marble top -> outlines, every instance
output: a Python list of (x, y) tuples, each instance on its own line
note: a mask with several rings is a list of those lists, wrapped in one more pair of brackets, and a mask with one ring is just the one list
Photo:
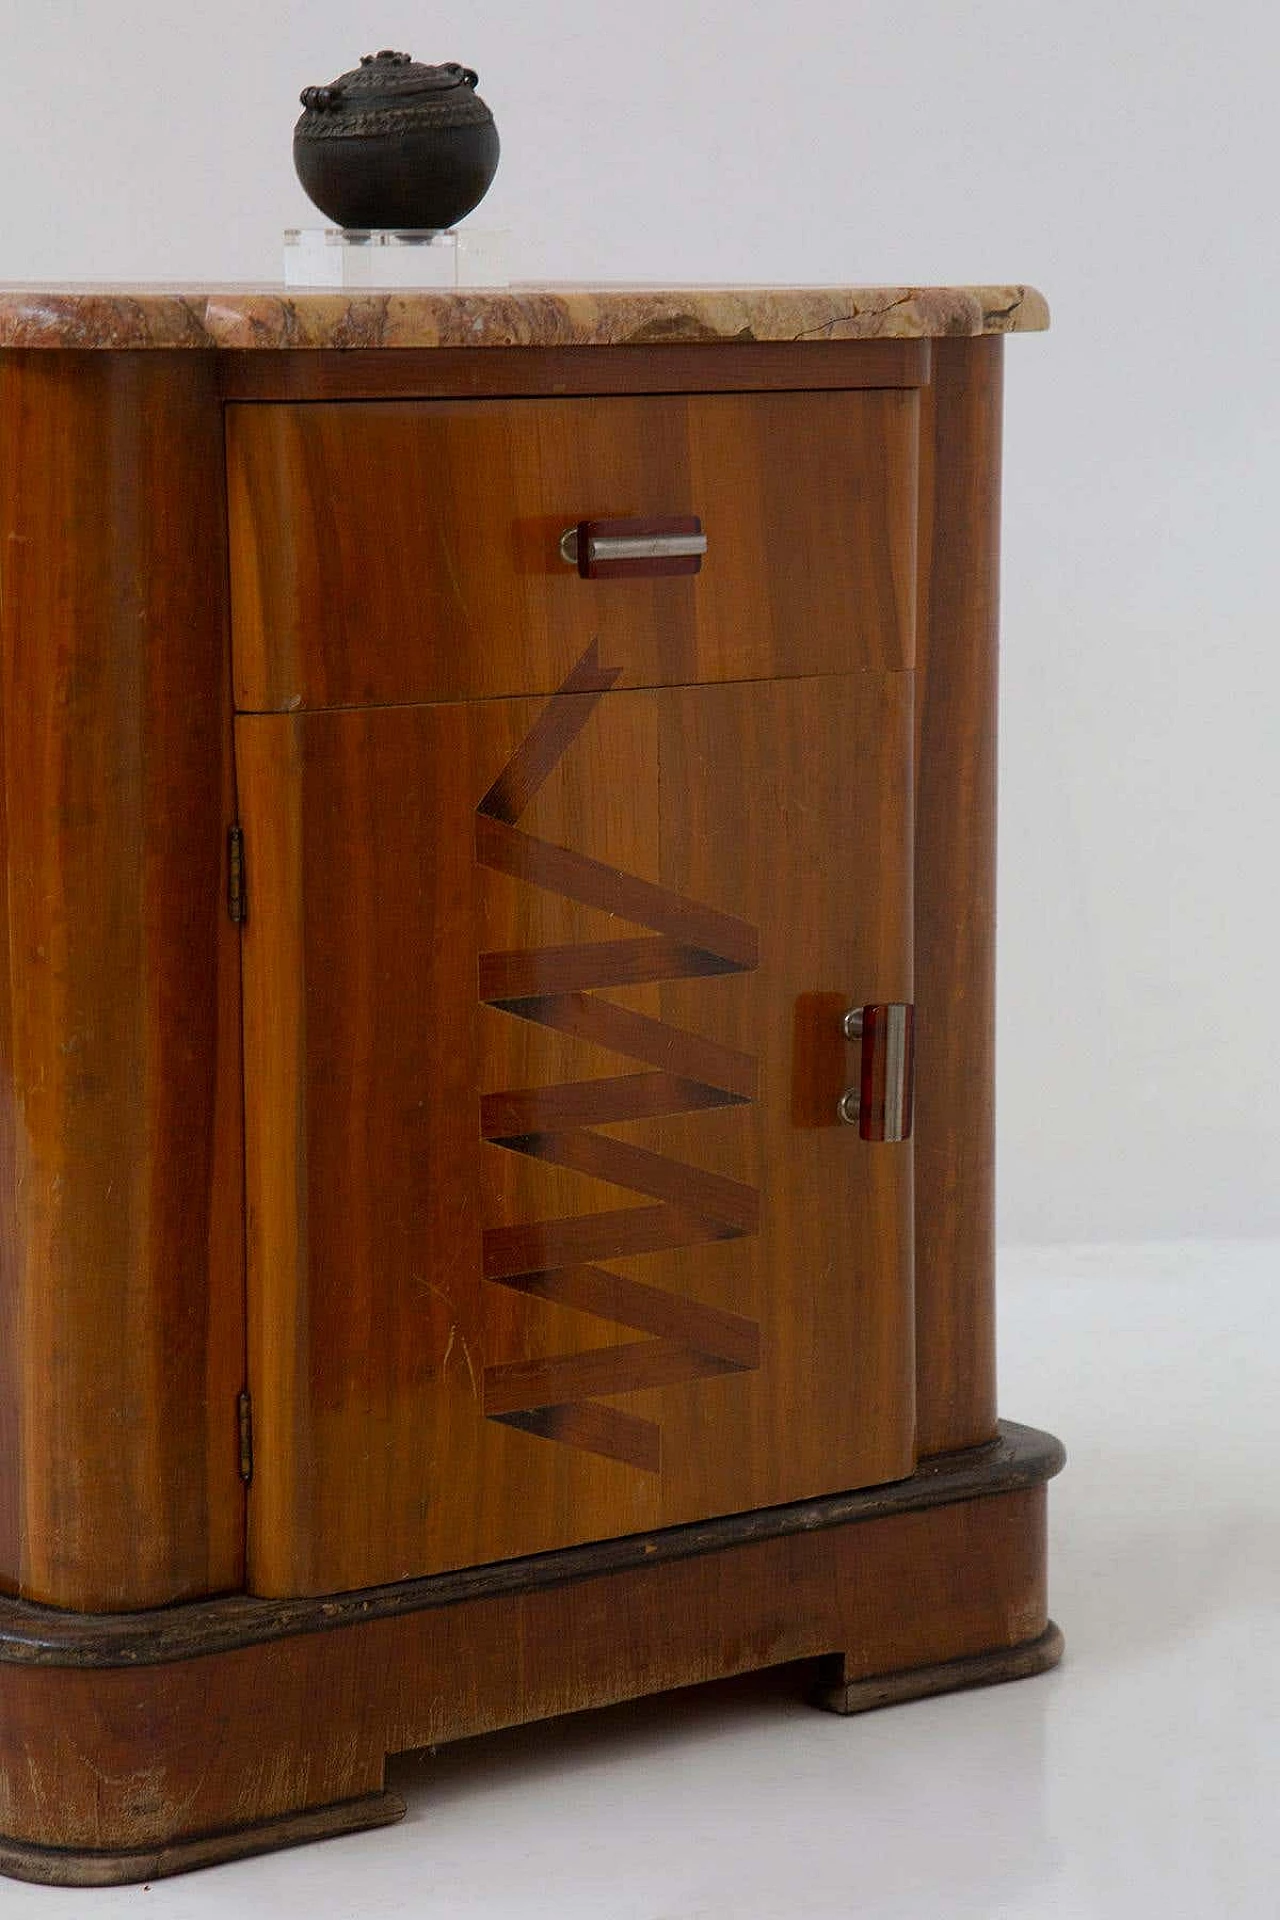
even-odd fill
[(671, 287), (535, 284), (451, 291), (308, 291), (265, 286), (194, 287), (94, 285), (37, 288), (0, 284), (0, 348), (335, 349), (593, 345), (933, 338), (1038, 331), (1048, 327), (1048, 304), (1035, 289), (1024, 286), (912, 287)]

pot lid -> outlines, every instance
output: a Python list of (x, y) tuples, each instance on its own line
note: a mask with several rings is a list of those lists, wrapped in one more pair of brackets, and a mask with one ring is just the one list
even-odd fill
[(304, 109), (324, 111), (347, 104), (361, 108), (377, 104), (393, 105), (415, 96), (444, 94), (463, 86), (473, 89), (479, 83), (476, 72), (455, 62), (433, 65), (415, 62), (409, 54), (386, 49), (363, 57), (358, 67), (343, 74), (326, 87), (306, 87), (299, 96)]

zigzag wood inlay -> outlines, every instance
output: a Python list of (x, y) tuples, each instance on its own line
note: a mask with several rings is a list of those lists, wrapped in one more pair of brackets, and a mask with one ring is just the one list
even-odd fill
[(479, 955), (480, 998), (503, 1012), (645, 1063), (656, 1071), (487, 1094), (481, 1102), (481, 1137), (509, 1151), (571, 1169), (662, 1203), (486, 1229), (482, 1241), (487, 1280), (645, 1332), (648, 1339), (486, 1368), (484, 1382), (488, 1418), (655, 1473), (662, 1463), (658, 1424), (598, 1403), (586, 1396), (621, 1394), (755, 1368), (760, 1364), (758, 1324), (594, 1264), (598, 1261), (736, 1238), (759, 1230), (758, 1190), (645, 1148), (587, 1131), (593, 1125), (745, 1104), (756, 1096), (755, 1058), (592, 996), (598, 988), (751, 971), (758, 963), (758, 932), (745, 921), (517, 828), (515, 823), (578, 735), (621, 669), (601, 669), (594, 642), (547, 705), (477, 808), (476, 859), (487, 868), (648, 929), (650, 937)]
[(668, 1073), (654, 1072), (527, 1089), (503, 1091), (483, 1096), (481, 1103), (481, 1129), (484, 1139), (499, 1140), (537, 1131), (605, 1124), (616, 1121), (669, 1115), (743, 1103), (743, 1096)]
[(758, 1323), (736, 1313), (699, 1303), (615, 1271), (587, 1265), (511, 1276), (504, 1284), (516, 1290), (566, 1305), (656, 1337), (682, 1339), (704, 1353), (735, 1359), (744, 1370), (759, 1366), (760, 1340)]
[(739, 1370), (736, 1362), (701, 1353), (680, 1342), (649, 1339), (548, 1358), (508, 1363), (485, 1370), (485, 1409), (491, 1414), (569, 1403), (596, 1393), (615, 1394), (687, 1382), (714, 1372)]
[(513, 823), (518, 820), (593, 713), (599, 696), (614, 685), (622, 668), (600, 669), (598, 642), (593, 641), (551, 700), (477, 808), (479, 817)]
[(626, 921), (645, 926), (736, 969), (749, 970), (758, 964), (758, 930), (737, 918), (696, 903), (588, 857), (521, 832), (501, 822), (481, 817), (477, 821), (476, 846), (479, 862)]
[(659, 1473), (661, 1466), (660, 1431), (655, 1422), (589, 1400), (491, 1416), (500, 1423), (550, 1440), (609, 1457), (648, 1472)]
[(699, 949), (661, 938), (635, 939), (479, 955), (480, 996), (487, 1002), (502, 1002), (536, 995), (540, 987), (552, 985), (561, 990), (630, 985), (742, 971), (741, 966)]
[(493, 1002), (503, 1011), (622, 1055), (705, 1083), (710, 1090), (734, 1095), (743, 1102), (756, 1098), (757, 1066), (755, 1058), (705, 1038), (676, 1029), (652, 1018), (581, 992)]
[(726, 1177), (699, 1170), (655, 1152), (609, 1137), (576, 1130), (562, 1133), (536, 1133), (502, 1139), (497, 1143), (515, 1151), (591, 1175), (600, 1180), (667, 1201), (683, 1210), (736, 1228), (743, 1233), (755, 1233), (759, 1226), (759, 1195), (756, 1189)]
[(743, 1229), (667, 1206), (635, 1207), (485, 1230), (483, 1245), (484, 1277), (500, 1282), (534, 1269), (657, 1252), (741, 1237)]

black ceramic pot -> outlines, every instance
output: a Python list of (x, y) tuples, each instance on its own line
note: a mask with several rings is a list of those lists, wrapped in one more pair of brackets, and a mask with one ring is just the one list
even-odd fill
[(448, 229), (480, 202), (496, 172), (500, 145), (491, 112), (474, 91), (479, 76), (454, 62), (434, 67), (413, 62), (408, 54), (383, 51), (363, 57), (360, 66), (324, 88), (307, 87), (300, 96), (304, 111), (294, 128), (293, 149), (296, 171), (310, 199), (336, 224), (347, 229)]

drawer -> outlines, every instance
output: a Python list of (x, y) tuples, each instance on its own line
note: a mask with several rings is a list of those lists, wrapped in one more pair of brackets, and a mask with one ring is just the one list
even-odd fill
[[(552, 693), (593, 642), (620, 686), (673, 685), (912, 666), (918, 398), (911, 390), (863, 390), (559, 399), (230, 405), (227, 432), (235, 686), (240, 710), (279, 711)], [(586, 519), (698, 515), (708, 547), (697, 575), (585, 579), (560, 556), (561, 534)]]

